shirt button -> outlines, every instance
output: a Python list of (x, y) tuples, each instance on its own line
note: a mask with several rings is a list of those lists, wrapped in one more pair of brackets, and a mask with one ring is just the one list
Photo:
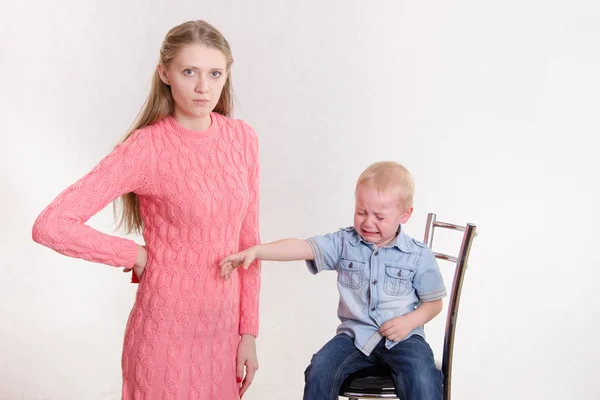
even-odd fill
[(377, 280), (373, 280), (373, 285), (376, 285), (377, 284)]
[(353, 268), (353, 264), (354, 263), (350, 262), (348, 267), (351, 268)]
[(378, 251), (375, 251), (374, 254), (376, 256), (378, 256)]
[(375, 311), (376, 309), (377, 308), (373, 307), (372, 306), (371, 311)]

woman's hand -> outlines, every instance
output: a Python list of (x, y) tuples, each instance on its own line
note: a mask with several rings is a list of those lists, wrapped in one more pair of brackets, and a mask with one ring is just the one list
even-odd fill
[(124, 268), (123, 272), (127, 273), (133, 269), (138, 278), (140, 280), (146, 268), (147, 260), (147, 252), (144, 246), (137, 245), (137, 258), (134, 267)]
[(242, 336), (238, 345), (237, 360), (237, 373), (236, 380), (238, 384), (241, 384), (240, 391), (240, 397), (244, 394), (252, 383), (256, 372), (259, 368), (256, 350), (256, 338), (251, 335), (242, 335)]

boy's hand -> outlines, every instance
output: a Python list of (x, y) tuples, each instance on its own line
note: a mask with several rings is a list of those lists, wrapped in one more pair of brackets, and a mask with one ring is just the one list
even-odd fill
[(424, 325), (434, 318), (442, 310), (443, 304), (441, 299), (422, 303), (417, 309), (405, 315), (396, 317), (388, 321), (382, 325), (379, 331), (386, 338), (395, 342), (398, 342), (406, 338), (411, 331), (420, 326)]
[(414, 329), (409, 322), (408, 318), (405, 316), (400, 316), (392, 319), (383, 324), (379, 330), (382, 336), (386, 337), (386, 338), (395, 342), (399, 342), (403, 339), (407, 337), (410, 332)]
[(232, 272), (241, 265), (244, 269), (248, 269), (249, 265), (256, 259), (256, 252), (253, 247), (239, 253), (228, 256), (220, 262), (221, 272), (221, 276), (225, 277), (227, 281), (230, 277)]

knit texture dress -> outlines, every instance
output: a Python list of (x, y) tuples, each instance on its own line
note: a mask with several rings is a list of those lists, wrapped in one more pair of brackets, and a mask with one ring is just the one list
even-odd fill
[(165, 400), (172, 399), (230, 400), (239, 398), (239, 385), (236, 381), (236, 357), (240, 334), (257, 335), (260, 276), (260, 265), (258, 261), (247, 270), (239, 270), (227, 281), (220, 277), (218, 263), (225, 256), (259, 243), (258, 218), (259, 167), (257, 135), (246, 122), (211, 113), (211, 127), (201, 132), (186, 129), (170, 116), (150, 126), (135, 131), (124, 143), (120, 144), (90, 172), (65, 190), (39, 215), (33, 227), (33, 240), (65, 255), (118, 267), (131, 267), (136, 263), (137, 249), (135, 241), (102, 233), (86, 225), (86, 221), (120, 195), (130, 192), (138, 194), (148, 259), (126, 327), (122, 355), (123, 399)]

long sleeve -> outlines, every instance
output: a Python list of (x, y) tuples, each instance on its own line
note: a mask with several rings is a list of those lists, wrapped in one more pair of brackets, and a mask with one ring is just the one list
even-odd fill
[(137, 256), (137, 247), (134, 241), (102, 233), (85, 224), (88, 220), (120, 195), (138, 190), (143, 184), (148, 173), (149, 142), (145, 136), (150, 133), (142, 130), (134, 132), (125, 142), (120, 144), (88, 173), (57, 196), (40, 214), (33, 225), (32, 236), (34, 241), (50, 248), (63, 255), (109, 265), (130, 267), (135, 264)]
[[(245, 249), (260, 243), (259, 226), (259, 175), (260, 169), (259, 165), (258, 142), (257, 135), (251, 127), (243, 123), (247, 144), (246, 160), (248, 169), (248, 176), (249, 200), (246, 214), (243, 220), (240, 233), (240, 248)], [(261, 265), (260, 261), (255, 261), (248, 269), (239, 271), (240, 281), (240, 335), (247, 334), (258, 336), (259, 318), (259, 303), (260, 281)]]

